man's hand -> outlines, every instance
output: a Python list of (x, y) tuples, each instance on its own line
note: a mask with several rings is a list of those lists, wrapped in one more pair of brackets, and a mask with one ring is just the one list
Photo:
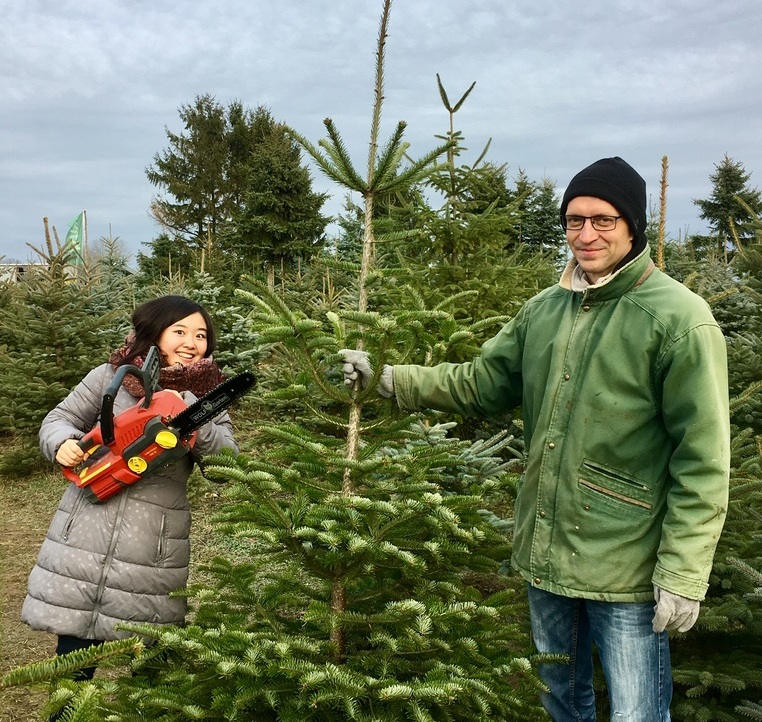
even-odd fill
[[(344, 362), (343, 366), (344, 382), (346, 386), (353, 386), (358, 380), (363, 389), (367, 388), (373, 376), (373, 372), (367, 352), (350, 349), (342, 349), (338, 352)], [(386, 398), (394, 397), (393, 372), (393, 366), (385, 365), (382, 370), (377, 388), (378, 394)]]
[(699, 601), (685, 598), (662, 589), (654, 585), (655, 607), (655, 613), (652, 623), (653, 632), (659, 633), (665, 630), (675, 630), (679, 632), (686, 632), (692, 628), (698, 617), (700, 605)]

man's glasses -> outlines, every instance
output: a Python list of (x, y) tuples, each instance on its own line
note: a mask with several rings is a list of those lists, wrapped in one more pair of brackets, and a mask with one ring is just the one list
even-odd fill
[(602, 231), (610, 231), (615, 229), (617, 224), (617, 220), (624, 216), (599, 215), (593, 216), (567, 215), (562, 218), (562, 225), (564, 229), (573, 231), (582, 230), (586, 220), (590, 220), (592, 226), (595, 230)]

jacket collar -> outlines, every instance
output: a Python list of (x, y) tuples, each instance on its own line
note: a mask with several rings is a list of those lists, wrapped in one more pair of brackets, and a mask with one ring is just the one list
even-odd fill
[[(641, 253), (624, 266), (610, 276), (599, 285), (591, 286), (581, 292), (583, 296), (587, 301), (604, 301), (619, 297), (631, 290), (644, 280), (643, 276), (650, 272), (652, 265), (649, 246), (646, 246)], [(572, 257), (567, 264), (559, 281), (559, 286), (565, 290), (572, 291), (572, 274), (579, 263)]]

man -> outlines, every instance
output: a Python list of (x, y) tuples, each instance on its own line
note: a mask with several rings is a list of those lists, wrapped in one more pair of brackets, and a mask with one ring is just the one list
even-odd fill
[[(629, 722), (668, 721), (672, 687), (667, 630), (688, 631), (696, 620), (726, 512), (729, 469), (729, 415), (725, 340), (705, 301), (653, 266), (646, 241), (646, 187), (640, 175), (620, 157), (601, 159), (575, 175), (562, 198), (561, 218), (572, 256), (558, 284), (532, 297), (470, 363), (385, 366), (378, 392), (395, 397), (402, 409), (433, 408), (465, 415), (493, 415), (522, 406), (527, 456), (516, 502), (512, 564), (527, 581), (533, 639), (539, 651), (569, 654), (569, 664), (542, 664), (539, 671), (549, 690), (542, 702), (555, 722), (595, 721), (592, 650), (596, 646), (609, 691), (612, 719)], [(367, 382), (373, 374), (366, 353), (343, 350), (345, 383)]]

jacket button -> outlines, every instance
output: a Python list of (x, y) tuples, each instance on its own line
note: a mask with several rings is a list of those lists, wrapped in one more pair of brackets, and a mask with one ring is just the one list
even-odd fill
[(584, 312), (588, 312), (590, 310), (590, 306), (588, 305), (584, 305), (582, 308), (582, 309)]
[(550, 449), (554, 449), (555, 448), (555, 444), (554, 442), (550, 442), (548, 445), (548, 446)]
[(539, 577), (535, 577), (533, 581), (535, 585), (539, 586), (541, 584), (541, 580)]
[(540, 511), (539, 515), (541, 518), (545, 518), (546, 514), (544, 511)]
[(565, 373), (563, 377), (565, 381), (570, 379), (570, 375), (569, 373)]
[(590, 510), (590, 506), (589, 505), (585, 505), (584, 508), (585, 511), (589, 511)]

